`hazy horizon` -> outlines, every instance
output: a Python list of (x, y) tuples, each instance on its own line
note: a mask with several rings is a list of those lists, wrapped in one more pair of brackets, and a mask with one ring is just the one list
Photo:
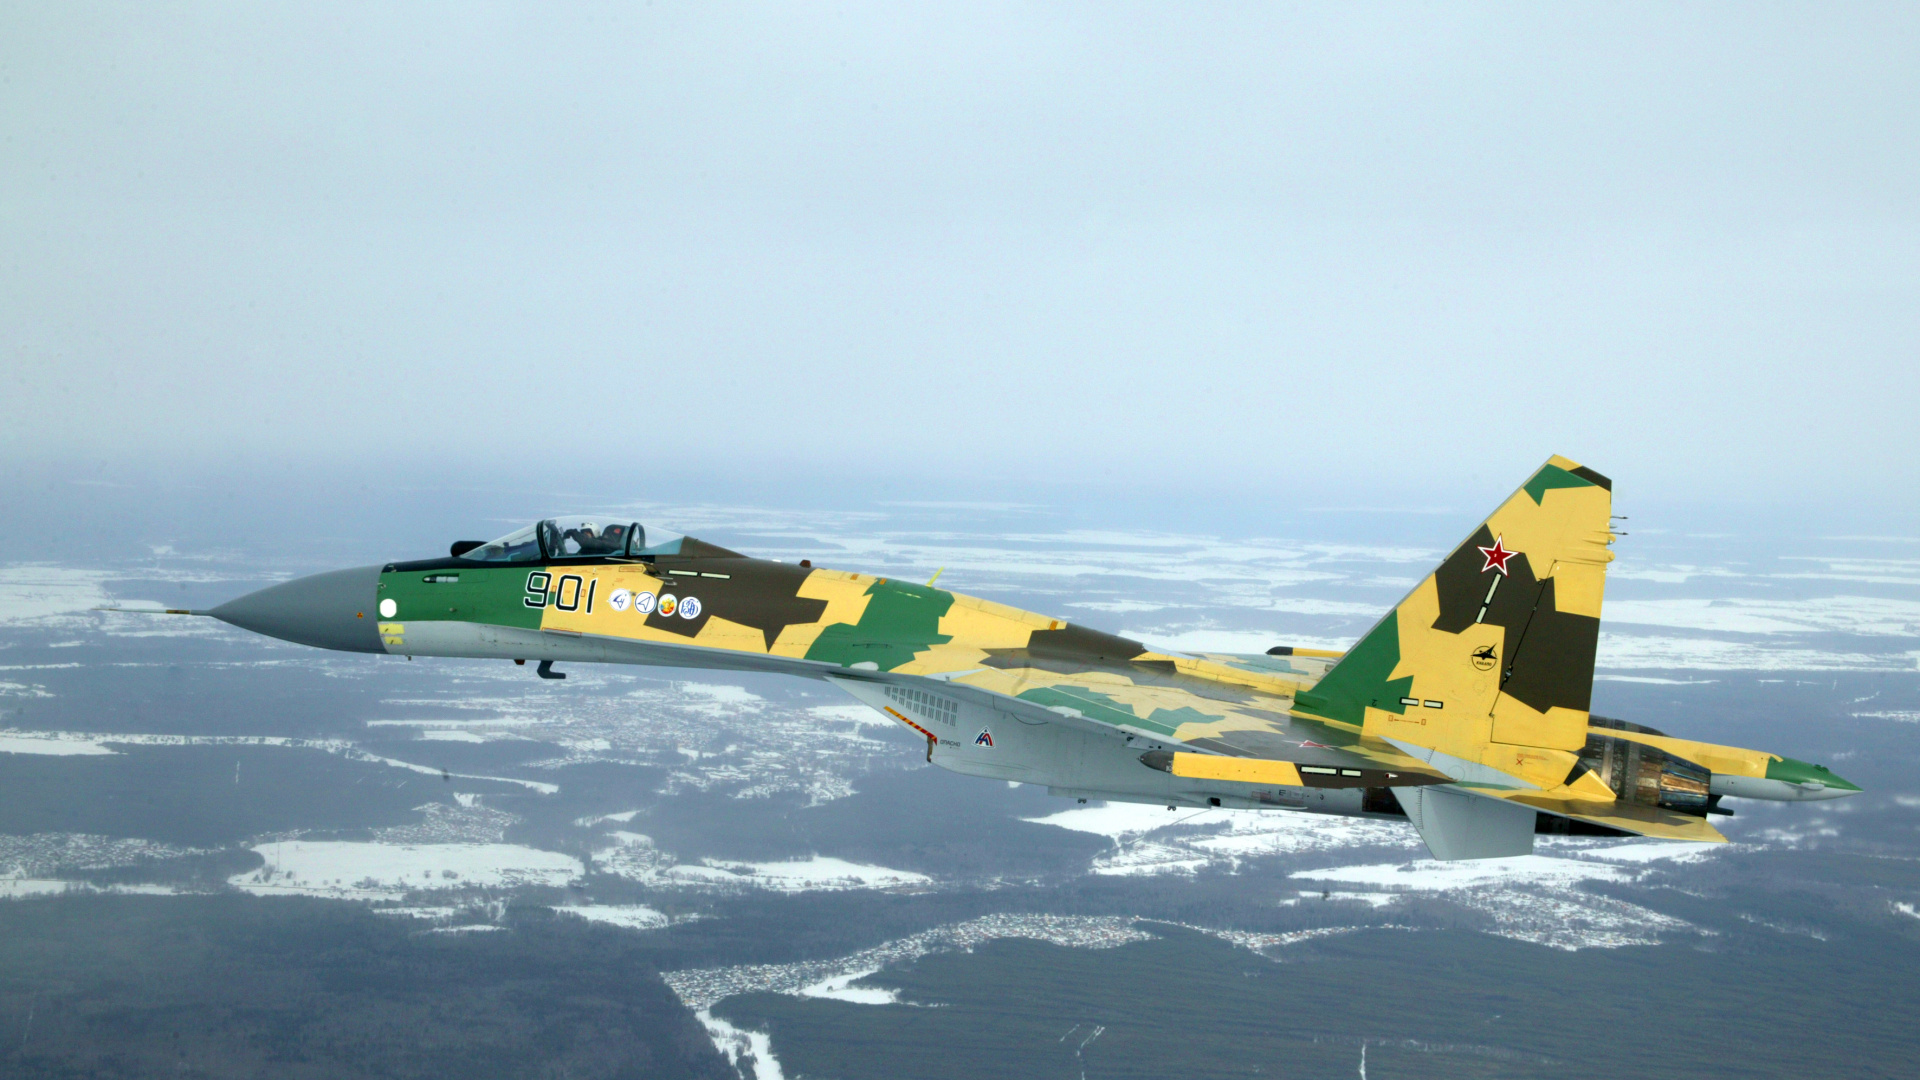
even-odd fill
[(1192, 489), (1225, 502), (1250, 485), (1266, 499), (1457, 506), (1467, 515), (1551, 452), (1579, 458), (1647, 498), (1767, 504), (1882, 499), (1918, 481), (1913, 402), (1920, 315), (1920, 13), (1901, 5), (1228, 6), (1177, 10), (1103, 5), (802, 8), (597, 5), (151, 8), (69, 4), (0, 11), (0, 315), (13, 379), (0, 415), (0, 458), (10, 470), (215, 475), (236, 465), (395, 477), (628, 475), (787, 488), (842, 479), (903, 490)]

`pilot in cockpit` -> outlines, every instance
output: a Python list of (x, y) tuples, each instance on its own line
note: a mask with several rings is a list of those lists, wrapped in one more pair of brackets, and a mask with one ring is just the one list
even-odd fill
[(563, 539), (575, 554), (588, 556), (605, 554), (602, 540), (597, 534), (594, 526), (590, 523), (583, 523), (577, 527), (565, 529)]
[(624, 552), (626, 540), (626, 527), (619, 525), (609, 525), (603, 530), (597, 530), (592, 522), (581, 522), (578, 527), (567, 529), (563, 535), (564, 540), (569, 541), (577, 554), (584, 556), (603, 556), (618, 555)]
[(592, 520), (548, 518), (493, 542), (464, 549), (459, 557), (474, 562), (529, 562), (544, 558), (599, 557), (631, 556), (644, 559), (659, 555), (678, 553), (684, 537), (666, 529), (644, 529), (638, 523), (618, 522), (600, 526)]

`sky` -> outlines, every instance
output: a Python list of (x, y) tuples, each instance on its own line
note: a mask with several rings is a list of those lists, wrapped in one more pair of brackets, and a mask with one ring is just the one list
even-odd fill
[(0, 4), (0, 459), (10, 470), (175, 476), (248, 465), (476, 478), (577, 469), (798, 486), (856, 477), (905, 490), (1019, 493), (1032, 484), (1231, 493), (1274, 501), (1454, 499), (1490, 506), (1551, 452), (1575, 457), (1649, 497), (1790, 503), (1811, 496), (1912, 503), (1920, 471), (1920, 7), (1891, 4), (1182, 5), (100, 4)]

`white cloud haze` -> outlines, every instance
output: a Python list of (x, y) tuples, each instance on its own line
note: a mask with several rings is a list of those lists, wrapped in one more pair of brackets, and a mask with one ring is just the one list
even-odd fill
[(1920, 396), (1920, 10), (1908, 5), (694, 5), (61, 5), (0, 9), (0, 316), (8, 389), (0, 399), (0, 458), (18, 463), (68, 456), (498, 466), (580, 455), (803, 477), (851, 468), (896, 475), (1170, 481), (1320, 476), (1515, 479), (1550, 451), (1576, 456), (1646, 492), (1878, 489), (1920, 481), (1912, 406)]

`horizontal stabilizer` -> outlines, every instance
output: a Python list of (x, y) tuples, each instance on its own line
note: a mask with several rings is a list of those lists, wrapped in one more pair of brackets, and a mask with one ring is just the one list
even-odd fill
[(1654, 807), (1622, 801), (1605, 804), (1558, 799), (1537, 793), (1524, 792), (1506, 795), (1506, 800), (1555, 815), (1653, 838), (1716, 843), (1727, 842), (1726, 837), (1703, 818)]
[(1501, 799), (1474, 795), (1450, 787), (1422, 786), (1396, 789), (1394, 793), (1410, 822), (1415, 826), (1435, 859), (1446, 861), (1524, 855), (1532, 853), (1536, 821), (1535, 810)]

